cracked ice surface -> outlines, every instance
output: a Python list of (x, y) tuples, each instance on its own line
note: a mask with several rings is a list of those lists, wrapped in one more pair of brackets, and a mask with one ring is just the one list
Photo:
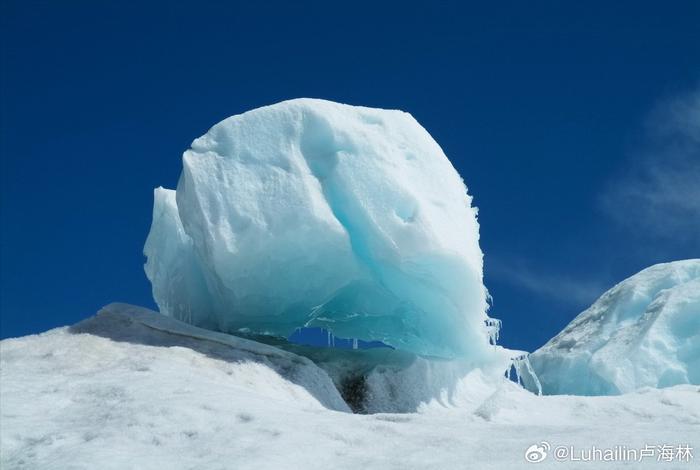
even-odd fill
[(447, 357), (478, 357), (492, 354), (485, 330), (487, 295), (482, 279), (482, 253), (479, 246), (479, 226), (464, 182), (429, 133), (408, 113), (344, 105), (321, 100), (299, 99), (261, 108), (222, 121), (197, 140), (183, 156), (183, 169), (176, 192), (160, 188), (155, 191), (153, 224), (144, 250), (148, 258), (146, 272), (161, 312), (196, 325), (227, 332), (240, 331), (287, 336), (300, 327), (321, 327), (340, 337), (376, 341), (419, 354)]

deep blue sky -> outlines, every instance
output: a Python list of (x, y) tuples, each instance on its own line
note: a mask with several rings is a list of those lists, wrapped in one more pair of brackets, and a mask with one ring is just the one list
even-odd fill
[(415, 6), (403, 1), (392, 4), (264, 2), (44, 2), (3, 0), (1, 16), (1, 121), (2, 337), (23, 335), (78, 321), (112, 300), (154, 306), (143, 268), (142, 248), (150, 223), (153, 187), (175, 187), (181, 167), (180, 157), (191, 141), (224, 117), (293, 97), (319, 97), (352, 104), (408, 110), (430, 131), (463, 176), (479, 208), (487, 285), (496, 301), (491, 315), (504, 319), (503, 344), (531, 350), (542, 344), (612, 284), (655, 262), (700, 256), (698, 92), (700, 69), (700, 2), (461, 2)]

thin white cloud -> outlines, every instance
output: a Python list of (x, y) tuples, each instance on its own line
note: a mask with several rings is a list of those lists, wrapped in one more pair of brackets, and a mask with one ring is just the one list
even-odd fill
[(518, 288), (531, 292), (537, 295), (550, 298), (562, 303), (574, 305), (580, 307), (586, 307), (598, 298), (607, 288), (600, 282), (572, 278), (568, 276), (542, 272), (534, 270), (520, 262), (506, 263), (490, 260), (487, 266), (487, 275)]
[(602, 199), (604, 210), (617, 222), (641, 235), (668, 239), (700, 246), (700, 88), (692, 93), (663, 102), (651, 115), (648, 121), (648, 143), (646, 148), (629, 161), (624, 173), (611, 182)]

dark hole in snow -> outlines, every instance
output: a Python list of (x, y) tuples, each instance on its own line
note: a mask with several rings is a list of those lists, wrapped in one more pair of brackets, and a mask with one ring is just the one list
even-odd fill
[(366, 408), (365, 403), (367, 396), (367, 387), (365, 375), (351, 375), (343, 378), (340, 385), (340, 392), (342, 397), (354, 413), (366, 413)]

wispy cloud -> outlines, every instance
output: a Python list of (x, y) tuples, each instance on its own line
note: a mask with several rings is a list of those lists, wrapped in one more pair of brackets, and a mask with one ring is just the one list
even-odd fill
[(642, 235), (676, 240), (680, 243), (690, 243), (700, 246), (700, 88), (691, 93), (665, 101), (649, 116), (647, 127), (648, 133), (646, 146), (629, 160), (625, 172), (610, 183), (602, 198), (603, 208), (616, 222)]
[(548, 273), (533, 269), (529, 266), (521, 262), (504, 263), (494, 260), (489, 260), (487, 275), (520, 289), (524, 289), (537, 295), (549, 298), (565, 304), (574, 305), (578, 307), (586, 307), (594, 301), (610, 286), (598, 281), (575, 279), (567, 275)]
[[(666, 245), (700, 248), (700, 87), (693, 92), (663, 101), (647, 118), (644, 146), (626, 160), (624, 168), (611, 181), (601, 196), (602, 207), (608, 216), (628, 230), (627, 241), (639, 236), (655, 243), (644, 243), (645, 249), (657, 245), (657, 253), (644, 259), (658, 259)], [(552, 271), (522, 259), (499, 260), (488, 257), (485, 264), (487, 277), (556, 302), (584, 309), (621, 279), (600, 274), (599, 268), (594, 279)]]

